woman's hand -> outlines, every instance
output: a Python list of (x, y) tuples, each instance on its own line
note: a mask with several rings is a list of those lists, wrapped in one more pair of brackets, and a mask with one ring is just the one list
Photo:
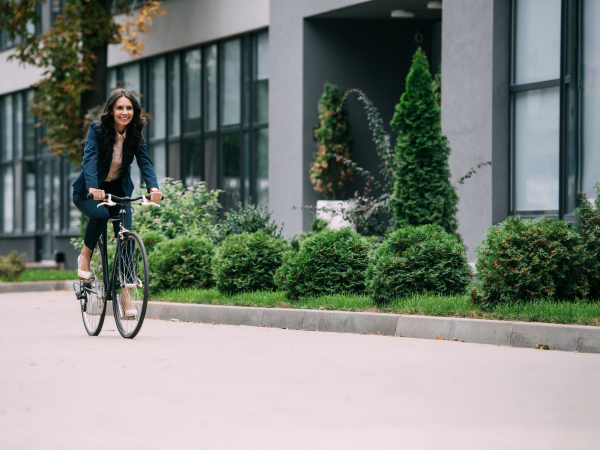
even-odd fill
[(89, 187), (88, 192), (93, 194), (94, 201), (95, 200), (100, 201), (104, 201), (106, 196), (104, 190), (102, 190), (94, 188), (90, 188)]
[(154, 187), (150, 189), (150, 201), (153, 202), (159, 202), (163, 197), (162, 193), (160, 192), (158, 188)]

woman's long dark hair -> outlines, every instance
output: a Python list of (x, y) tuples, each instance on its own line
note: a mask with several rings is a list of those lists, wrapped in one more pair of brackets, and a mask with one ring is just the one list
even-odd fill
[(146, 122), (145, 118), (141, 118), (141, 107), (135, 96), (128, 91), (120, 88), (115, 90), (110, 96), (100, 117), (103, 144), (100, 150), (99, 160), (104, 167), (108, 166), (116, 140), (116, 132), (114, 124), (114, 118), (112, 114), (114, 105), (119, 98), (124, 97), (130, 100), (133, 107), (133, 117), (130, 123), (126, 127), (126, 135), (124, 148), (127, 147), (127, 155), (123, 155), (123, 164), (125, 168), (132, 163), (134, 155), (138, 153), (142, 147), (143, 137), (142, 132)]

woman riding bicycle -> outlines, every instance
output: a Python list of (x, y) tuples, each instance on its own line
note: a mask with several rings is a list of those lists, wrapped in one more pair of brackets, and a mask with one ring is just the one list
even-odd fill
[[(145, 124), (145, 119), (141, 117), (141, 108), (135, 97), (126, 90), (117, 88), (108, 99), (100, 120), (91, 124), (86, 138), (81, 172), (73, 184), (73, 201), (76, 207), (89, 218), (85, 232), (83, 249), (78, 259), (78, 276), (83, 280), (91, 279), (91, 259), (92, 253), (110, 217), (118, 216), (120, 207), (98, 206), (108, 194), (123, 197), (131, 197), (134, 187), (131, 177), (131, 164), (135, 158), (148, 188), (151, 203), (162, 200), (162, 194), (159, 190), (156, 176), (142, 132)], [(134, 316), (136, 311), (127, 291), (121, 300), (125, 315)], [(127, 205), (124, 228), (131, 230), (131, 208)], [(113, 221), (115, 237), (119, 230), (120, 221)], [(87, 198), (88, 192), (94, 195), (92, 200)]]

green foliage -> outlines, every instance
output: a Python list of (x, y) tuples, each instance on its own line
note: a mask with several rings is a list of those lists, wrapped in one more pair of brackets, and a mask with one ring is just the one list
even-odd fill
[(579, 216), (581, 222), (577, 228), (577, 230), (581, 238), (581, 246), (578, 263), (580, 264), (582, 272), (586, 277), (588, 281), (590, 289), (590, 296), (596, 299), (600, 298), (600, 181), (594, 185), (597, 195), (593, 207), (586, 194), (581, 195), (580, 207), (575, 210), (575, 214)]
[(317, 151), (314, 155), (315, 159), (310, 170), (310, 177), (316, 191), (320, 193), (328, 199), (334, 200), (341, 199), (344, 195), (344, 183), (352, 180), (353, 168), (345, 163), (344, 158), (350, 158), (353, 139), (351, 135), (347, 109), (343, 101), (345, 97), (344, 91), (338, 86), (325, 82), (323, 95), (318, 103), (319, 117), (320, 122), (316, 130), (317, 144)]
[(580, 241), (578, 233), (562, 221), (544, 218), (534, 220), (509, 217), (499, 225), (488, 228), (484, 242), (476, 248), (478, 277), (483, 281), (479, 290), (473, 290), (471, 294), (472, 302), (487, 310), (501, 303), (520, 303), (543, 300), (562, 300), (585, 299), (589, 297), (590, 289), (587, 280), (577, 265)]
[(148, 259), (150, 275), (150, 287), (153, 292), (178, 288), (209, 288), (214, 285), (212, 271), (212, 259), (214, 255), (214, 247), (210, 239), (204, 236), (182, 236), (157, 244), (154, 251), (149, 254)]
[(317, 217), (313, 212), (313, 221), (311, 224), (311, 232), (316, 233), (318, 233), (325, 230), (326, 229), (328, 225), (328, 221)]
[(217, 249), (214, 262), (214, 274), (218, 290), (224, 293), (231, 293), (260, 290), (273, 290), (275, 286), (273, 279), (274, 273), (281, 265), (284, 252), (287, 248), (287, 242), (283, 239), (269, 236), (263, 232), (256, 233), (245, 233), (229, 236)]
[(237, 234), (262, 232), (271, 237), (281, 237), (283, 226), (277, 232), (278, 228), (275, 222), (270, 220), (272, 214), (266, 206), (262, 207), (251, 203), (245, 210), (240, 202), (238, 211), (225, 212), (225, 219), (218, 225), (218, 235), (216, 241), (223, 241), (226, 237)]
[(20, 255), (15, 251), (13, 251), (7, 256), (0, 256), (0, 277), (9, 280), (13, 280), (17, 278), (25, 269), (26, 256), (24, 253)]
[(151, 232), (157, 232), (163, 235), (168, 239), (172, 239), (178, 236), (199, 234), (212, 235), (214, 231), (210, 224), (216, 217), (220, 206), (218, 198), (220, 190), (207, 190), (203, 181), (193, 187), (185, 188), (181, 181), (166, 178), (160, 182), (164, 199), (160, 203), (160, 207), (136, 207), (133, 215), (134, 231), (141, 235)]
[(450, 183), (451, 174), (448, 164), (448, 157), (451, 151), (446, 137), (442, 135), (440, 120), (440, 108), (436, 103), (436, 96), (433, 91), (432, 80), (426, 56), (420, 48), (414, 56), (412, 66), (406, 82), (406, 90), (396, 108), (396, 112), (391, 123), (393, 129), (399, 133), (396, 145), (395, 172), (395, 189), (389, 204), (394, 216), (395, 226), (399, 228), (409, 225), (440, 224), (448, 233), (455, 233), (457, 229), (456, 215), (458, 198), (455, 190)]
[(368, 263), (368, 256), (369, 245), (365, 239), (349, 227), (345, 227), (339, 230), (331, 230), (327, 229), (308, 238), (300, 244), (299, 251), (286, 253), (283, 264), (275, 275), (275, 281), (285, 291), (288, 298), (293, 299), (300, 299), (312, 296), (331, 295), (343, 293), (362, 293), (365, 288), (365, 273)]
[(38, 38), (31, 25), (39, 24), (38, 5), (48, 3), (40, 0), (0, 0), (0, 30), (8, 40), (14, 41), (19, 37), (19, 45), (9, 59), (41, 68), (43, 73), (40, 81), (35, 84), (36, 90), (32, 112), (40, 117), (46, 131), (43, 141), (53, 152), (79, 164), (85, 138), (84, 119), (88, 111), (103, 102), (106, 85), (106, 54), (108, 45), (125, 42), (125, 49), (136, 55), (144, 45), (138, 39), (141, 34), (149, 33), (148, 25), (157, 17), (166, 14), (157, 1), (146, 2), (138, 11), (134, 22), (127, 18), (120, 24), (115, 21), (112, 10), (115, 6), (119, 13), (134, 12), (126, 7), (126, 0), (67, 0), (52, 26)]
[(119, 27), (112, 18), (108, 2), (73, 0), (67, 0), (62, 12), (49, 30), (38, 39), (35, 34), (27, 31), (27, 22), (40, 19), (33, 18), (37, 4), (42, 2), (28, 0), (28, 1), (3, 2), (2, 11), (7, 20), (16, 19), (5, 23), (3, 28), (12, 36), (20, 35), (24, 37), (22, 43), (11, 57), (25, 63), (40, 67), (43, 71), (42, 80), (36, 83), (35, 104), (32, 111), (41, 118), (46, 130), (45, 143), (58, 155), (67, 156), (69, 160), (79, 163), (84, 137), (81, 128), (82, 124), (79, 108), (81, 97), (94, 86), (93, 75), (97, 58), (94, 52), (99, 46), (118, 42)]
[(469, 283), (472, 272), (467, 260), (464, 247), (453, 234), (448, 233), (438, 225), (431, 224), (417, 227), (409, 226), (396, 230), (387, 240), (371, 253), (370, 258), (372, 263), (367, 270), (367, 285), (373, 300), (379, 303), (389, 302), (395, 298), (425, 292), (445, 295), (462, 294)]
[(158, 244), (167, 240), (167, 238), (162, 234), (156, 231), (148, 231), (140, 235), (144, 245), (147, 255), (149, 256), (156, 246)]

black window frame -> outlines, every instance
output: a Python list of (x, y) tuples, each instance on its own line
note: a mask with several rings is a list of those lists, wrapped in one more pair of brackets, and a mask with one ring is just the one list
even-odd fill
[[(525, 218), (549, 217), (575, 223), (577, 219), (572, 210), (578, 203), (581, 192), (581, 163), (582, 159), (580, 142), (581, 134), (580, 124), (579, 91), (581, 81), (579, 75), (582, 58), (580, 50), (582, 23), (582, 0), (561, 0), (561, 29), (560, 78), (538, 82), (519, 84), (514, 83), (516, 47), (516, 0), (511, 1), (511, 52), (510, 121), (510, 213)], [(516, 210), (515, 141), (515, 93), (543, 89), (559, 86), (559, 139), (558, 210), (544, 211), (526, 211)], [(575, 171), (575, 192), (568, 193), (568, 177)]]
[[(185, 142), (192, 139), (198, 139), (200, 157), (202, 161), (202, 170), (201, 179), (206, 181), (207, 177), (204, 155), (206, 139), (212, 137), (216, 138), (217, 158), (217, 172), (216, 181), (218, 189), (223, 189), (223, 141), (226, 134), (239, 132), (240, 146), (240, 191), (239, 200), (246, 209), (250, 199), (256, 203), (257, 196), (255, 168), (256, 164), (255, 132), (269, 127), (268, 120), (260, 123), (255, 121), (256, 94), (254, 84), (256, 78), (257, 38), (260, 33), (268, 32), (268, 27), (252, 32), (156, 55), (109, 68), (116, 71), (117, 86), (123, 86), (123, 69), (133, 64), (140, 64), (140, 84), (145, 107), (152, 114), (151, 106), (153, 101), (150, 90), (151, 66), (153, 60), (164, 57), (166, 62), (165, 78), (166, 130), (164, 138), (150, 138), (149, 133), (145, 132), (148, 147), (161, 143), (165, 144), (165, 171), (168, 177), (176, 178), (185, 182)], [(222, 126), (221, 110), (223, 87), (222, 79), (223, 67), (222, 48), (225, 42), (240, 38), (241, 43), (240, 62), (242, 70), (240, 78), (240, 119), (237, 125)], [(200, 103), (200, 129), (193, 131), (186, 131), (184, 125), (185, 104), (184, 99), (187, 94), (185, 67), (185, 56), (187, 52), (199, 49), (201, 58)], [(207, 72), (206, 68), (207, 48), (217, 45), (217, 67), (216, 74), (217, 80), (216, 105), (217, 124), (215, 130), (208, 130), (206, 125), (207, 113)], [(179, 92), (181, 97), (179, 104), (180, 129), (178, 136), (172, 136), (170, 128), (170, 95), (171, 60), (175, 54), (179, 55)], [(175, 177), (171, 166), (170, 147), (172, 143), (179, 143), (179, 175)], [(250, 113), (247, 121), (244, 117), (244, 111), (248, 107)], [(246, 162), (250, 167), (245, 167), (244, 151), (250, 155)], [(244, 137), (247, 132), (250, 138), (245, 142)], [(247, 74), (251, 80), (245, 85)], [(250, 179), (246, 183), (245, 175)]]

